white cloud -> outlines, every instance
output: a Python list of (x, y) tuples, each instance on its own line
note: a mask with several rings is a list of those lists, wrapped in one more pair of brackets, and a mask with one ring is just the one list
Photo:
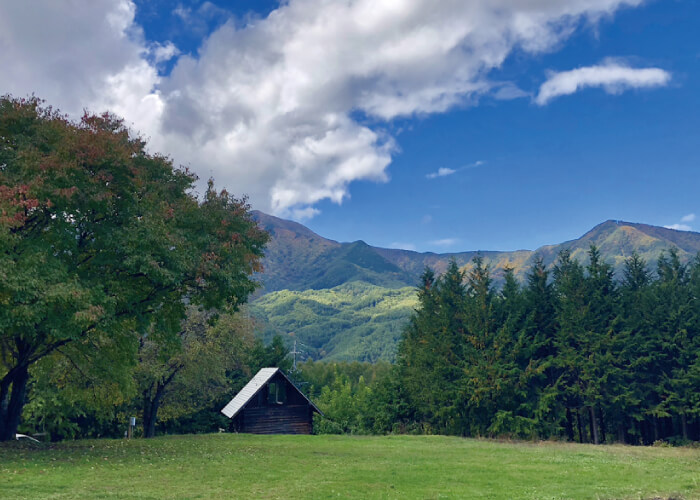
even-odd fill
[(434, 179), (439, 177), (443, 177), (451, 175), (457, 172), (457, 170), (443, 167), (442, 167), (438, 169), (438, 171), (427, 174), (426, 177), (428, 179)]
[(431, 215), (427, 214), (421, 218), (421, 224), (425, 225), (429, 224), (433, 222), (433, 218)]
[(688, 223), (693, 222), (696, 218), (696, 216), (693, 212), (684, 216), (680, 218), (680, 223), (673, 224), (664, 226), (665, 228), (683, 231), (692, 231), (693, 229)]
[(495, 90), (492, 95), (494, 99), (501, 100), (511, 100), (520, 98), (529, 97), (531, 94), (521, 89), (514, 84), (509, 82), (507, 82), (495, 88)]
[[(228, 20), (209, 35), (195, 55), (180, 55), (170, 75), (158, 75), (158, 62), (177, 55), (177, 48), (167, 43), (153, 47), (134, 20), (135, 6), (131, 0), (35, 0), (30, 9), (22, 2), (0, 2), (0, 67), (12, 69), (0, 72), (0, 92), (23, 96), (33, 92), (77, 117), (85, 106), (97, 112), (107, 109), (123, 116), (149, 139), (152, 149), (165, 153), (235, 193), (248, 193), (254, 207), (281, 215), (311, 216), (314, 204), (326, 198), (339, 203), (348, 196), (350, 183), (361, 179), (387, 181), (387, 167), (398, 149), (393, 138), (381, 129), (383, 122), (399, 117), (443, 112), (453, 106), (470, 104), (495, 90), (497, 99), (519, 97), (516, 87), (488, 81), (491, 69), (498, 68), (515, 48), (532, 53), (556, 49), (582, 18), (593, 22), (625, 5), (636, 6), (643, 0), (470, 0), (410, 0), (337, 2), (329, 0), (287, 0), (266, 18), (240, 25), (207, 2), (196, 13), (181, 6), (175, 10), (189, 30), (217, 24), (213, 21), (202, 24), (201, 18), (215, 15)], [(356, 111), (372, 118), (372, 127), (353, 119)], [(604, 83), (614, 89), (615, 82)]]
[(291, 215), (293, 219), (303, 221), (310, 219), (321, 212), (317, 209), (312, 207), (305, 207), (303, 208), (296, 208), (292, 209)]
[(430, 241), (430, 244), (435, 246), (446, 247), (453, 246), (459, 242), (459, 239), (455, 238), (443, 238), (445, 239), (441, 239)]
[(219, 25), (232, 17), (231, 13), (219, 7), (208, 1), (204, 1), (196, 10), (179, 4), (172, 12), (181, 22), (181, 27), (187, 31), (203, 36), (206, 35), (211, 23)]
[[(0, 72), (0, 94), (11, 93), (19, 97), (34, 93), (63, 110), (79, 117), (84, 107), (98, 109), (123, 98), (139, 103), (150, 95), (159, 81), (156, 69), (145, 60), (150, 54), (139, 27), (134, 24), (135, 7), (130, 0), (112, 1), (105, 0), (62, 2), (46, 0), (33, 2), (31, 8), (24, 2), (0, 2), (0, 67), (12, 69)], [(143, 110), (128, 107), (118, 110), (130, 113), (129, 120), (144, 119)], [(156, 122), (145, 119), (147, 126)], [(114, 99), (115, 90), (120, 99)]]
[(444, 167), (439, 168), (436, 172), (433, 172), (426, 175), (426, 179), (434, 179), (439, 177), (443, 177), (451, 175), (459, 171), (475, 168), (484, 165), (485, 161), (480, 160), (473, 163), (465, 165), (459, 168), (455, 169), (448, 168)]
[(665, 86), (671, 81), (671, 74), (660, 68), (631, 68), (623, 63), (612, 60), (606, 60), (600, 65), (578, 68), (573, 70), (561, 72), (552, 72), (541, 86), (535, 102), (540, 105), (546, 104), (553, 99), (560, 96), (572, 94), (587, 87), (602, 87), (607, 93), (616, 94), (628, 89)]
[(663, 226), (668, 229), (671, 229), (683, 231), (691, 231), (692, 227), (688, 225), (676, 223), (677, 224), (667, 225)]
[(153, 44), (151, 51), (152, 56), (155, 62), (158, 63), (167, 61), (180, 54), (180, 50), (171, 42), (169, 41), (164, 44), (156, 43)]
[(392, 242), (389, 246), (389, 248), (396, 249), (408, 250), (412, 251), (416, 251), (416, 247), (413, 243), (399, 242)]

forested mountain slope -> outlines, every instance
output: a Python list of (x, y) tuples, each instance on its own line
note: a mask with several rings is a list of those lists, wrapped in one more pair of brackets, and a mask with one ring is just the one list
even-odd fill
[(304, 353), (301, 359), (323, 359), (339, 361), (376, 361), (380, 359), (393, 361), (397, 343), (407, 320), (418, 303), (414, 287), (391, 289), (357, 281), (328, 289), (297, 291), (282, 290), (269, 293), (253, 302), (250, 307), (252, 313), (263, 320), (265, 341), (279, 333), (289, 343), (299, 340), (298, 349)]
[(376, 249), (361, 241), (350, 243), (341, 243), (321, 237), (301, 224), (281, 219), (259, 212), (254, 212), (255, 217), (263, 229), (270, 233), (271, 239), (267, 247), (263, 273), (259, 277), (263, 284), (265, 291), (321, 289), (330, 288), (350, 282), (361, 281), (390, 288), (396, 288), (415, 285), (415, 277), (412, 272), (402, 269), (382, 256)]
[(362, 360), (393, 359), (397, 340), (415, 304), (414, 288), (426, 265), (441, 274), (453, 258), (462, 269), (469, 269), (473, 258), (479, 254), (491, 268), (495, 286), (501, 286), (504, 267), (513, 267), (516, 278), (523, 280), (536, 257), (540, 255), (547, 267), (553, 266), (559, 253), (566, 249), (583, 264), (587, 263), (587, 252), (592, 244), (599, 248), (603, 261), (612, 265), (617, 277), (621, 277), (623, 262), (636, 251), (653, 271), (658, 258), (664, 250), (676, 247), (682, 262), (689, 262), (700, 250), (700, 233), (680, 231), (642, 224), (610, 220), (598, 225), (577, 239), (558, 244), (543, 246), (536, 250), (498, 251), (472, 251), (444, 254), (373, 247), (362, 241), (342, 243), (323, 238), (301, 224), (254, 211), (260, 226), (271, 234), (264, 262), (264, 272), (258, 277), (263, 284), (260, 295), (252, 304), (252, 309), (265, 326), (265, 335), (282, 334), (289, 343), (295, 338), (305, 342), (307, 354), (315, 359)]
[(574, 257), (586, 262), (586, 252), (592, 243), (598, 247), (604, 260), (612, 264), (618, 275), (625, 259), (635, 251), (653, 267), (661, 252), (674, 246), (678, 248), (681, 259), (687, 262), (700, 251), (700, 233), (676, 230), (644, 224), (610, 220), (596, 226), (578, 239), (541, 247), (535, 250), (497, 251), (471, 251), (441, 254), (374, 247), (363, 242), (341, 243), (321, 237), (303, 225), (258, 212), (253, 212), (259, 224), (273, 236), (266, 250), (265, 271), (260, 277), (266, 292), (285, 289), (300, 290), (329, 288), (353, 281), (363, 281), (380, 286), (395, 288), (415, 285), (420, 274), (427, 265), (440, 274), (454, 258), (461, 268), (469, 267), (472, 259), (478, 254), (490, 265), (496, 282), (500, 282), (505, 266), (513, 267), (516, 276), (522, 279), (536, 256), (540, 255), (547, 266), (551, 266), (561, 250), (568, 249)]

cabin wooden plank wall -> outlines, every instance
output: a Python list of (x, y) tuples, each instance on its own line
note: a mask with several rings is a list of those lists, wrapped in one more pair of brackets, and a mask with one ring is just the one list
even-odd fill
[(241, 426), (241, 432), (257, 434), (311, 434), (312, 430), (312, 418), (311, 411), (307, 405), (302, 406), (284, 406), (277, 408), (254, 408), (246, 409), (240, 414)]
[(234, 430), (238, 432), (258, 434), (312, 434), (313, 408), (306, 399), (279, 371), (270, 380), (245, 406), (233, 419)]

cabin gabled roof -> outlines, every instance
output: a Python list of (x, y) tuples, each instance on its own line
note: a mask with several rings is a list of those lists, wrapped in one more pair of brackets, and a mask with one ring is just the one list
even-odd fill
[(273, 377), (278, 372), (302, 395), (315, 411), (322, 415), (324, 415), (309, 398), (305, 396), (287, 376), (278, 368), (262, 368), (221, 411), (227, 418), (232, 418), (242, 410), (245, 406)]

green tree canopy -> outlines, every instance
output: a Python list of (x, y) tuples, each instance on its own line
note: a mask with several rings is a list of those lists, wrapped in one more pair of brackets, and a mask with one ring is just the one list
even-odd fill
[(134, 135), (115, 116), (85, 114), (79, 122), (72, 121), (33, 98), (25, 100), (5, 97), (0, 98), (0, 441), (14, 438), (25, 400), (29, 369), (35, 362), (65, 347), (98, 353), (103, 345), (116, 346), (115, 352), (129, 353), (120, 360), (134, 360), (139, 336), (151, 331), (155, 341), (168, 342), (179, 329), (187, 302), (208, 308), (241, 303), (256, 286), (249, 276), (257, 270), (267, 236), (250, 218), (246, 202), (214, 190), (211, 181), (201, 204), (192, 193), (195, 176), (185, 169), (175, 169), (167, 157), (147, 152), (145, 141)]

